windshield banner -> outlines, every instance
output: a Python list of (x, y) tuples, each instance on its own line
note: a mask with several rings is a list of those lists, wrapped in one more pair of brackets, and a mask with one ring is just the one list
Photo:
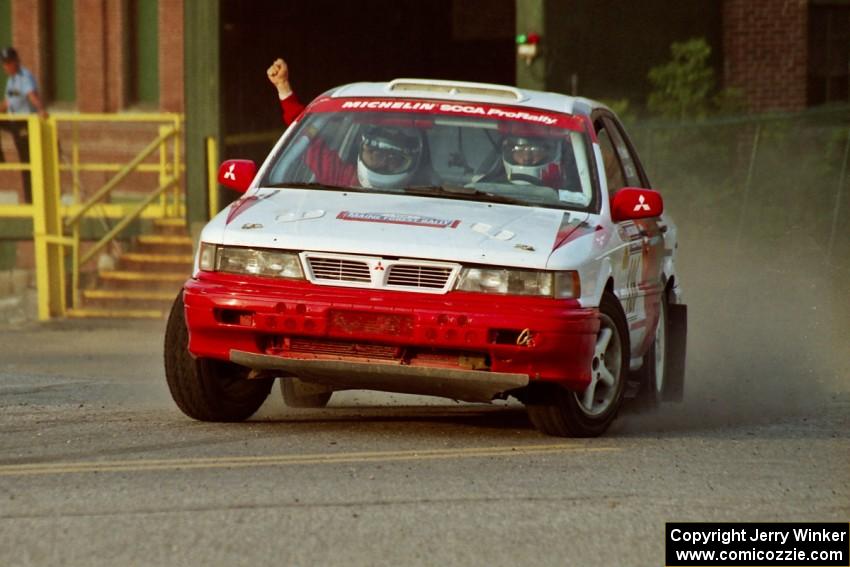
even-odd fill
[(316, 101), (308, 107), (308, 112), (406, 112), (424, 114), (438, 114), (450, 116), (465, 116), (506, 121), (517, 121), (529, 124), (562, 128), (581, 132), (585, 129), (581, 118), (565, 114), (544, 112), (534, 109), (469, 102), (447, 102), (410, 99), (348, 98), (324, 98)]

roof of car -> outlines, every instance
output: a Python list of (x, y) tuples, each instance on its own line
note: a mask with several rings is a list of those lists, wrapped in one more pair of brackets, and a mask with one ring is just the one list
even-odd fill
[(463, 102), (493, 103), (547, 110), (571, 114), (589, 114), (593, 108), (606, 107), (600, 102), (581, 97), (574, 97), (556, 93), (517, 88), (512, 86), (494, 84), (426, 79), (406, 78), (383, 82), (364, 82), (348, 84), (337, 88), (331, 93), (332, 97), (406, 98), (429, 99)]

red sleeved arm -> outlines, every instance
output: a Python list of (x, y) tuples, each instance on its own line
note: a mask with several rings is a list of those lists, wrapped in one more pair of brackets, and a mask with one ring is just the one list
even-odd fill
[(305, 107), (298, 99), (294, 92), (280, 100), (280, 102), (282, 113), (282, 119), (285, 126), (288, 126), (298, 118), (303, 111)]
[[(306, 164), (313, 172), (318, 182), (336, 185), (347, 186), (357, 185), (357, 170), (355, 165), (344, 162), (336, 151), (330, 149), (320, 137), (305, 133), (310, 140), (310, 144), (304, 157)], [(287, 126), (300, 117), (305, 107), (298, 99), (295, 94), (291, 94), (285, 98), (280, 100), (283, 122)]]
[(357, 186), (357, 170), (355, 165), (343, 161), (337, 152), (327, 147), (322, 138), (316, 137), (311, 142), (305, 156), (305, 162), (315, 175), (318, 182), (323, 183), (342, 186)]

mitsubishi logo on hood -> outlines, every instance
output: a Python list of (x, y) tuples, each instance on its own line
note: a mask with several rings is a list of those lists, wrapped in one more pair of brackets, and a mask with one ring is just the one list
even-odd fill
[(384, 271), (385, 269), (381, 261), (380, 260), (374, 268), (374, 271)]

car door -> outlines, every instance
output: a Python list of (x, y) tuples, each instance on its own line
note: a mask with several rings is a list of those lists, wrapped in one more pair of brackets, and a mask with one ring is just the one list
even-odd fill
[[(665, 251), (663, 234), (657, 217), (618, 222), (616, 229), (622, 244), (621, 258), (611, 257), (615, 275), (615, 288), (623, 306), (629, 326), (633, 357), (641, 357), (652, 342), (660, 311), (659, 304), (663, 290), (662, 267)], [(594, 125), (602, 154), (609, 195), (609, 205), (615, 193), (624, 187), (636, 187), (649, 189), (650, 185), (638, 159), (620, 124), (612, 114), (602, 110), (594, 118)]]

